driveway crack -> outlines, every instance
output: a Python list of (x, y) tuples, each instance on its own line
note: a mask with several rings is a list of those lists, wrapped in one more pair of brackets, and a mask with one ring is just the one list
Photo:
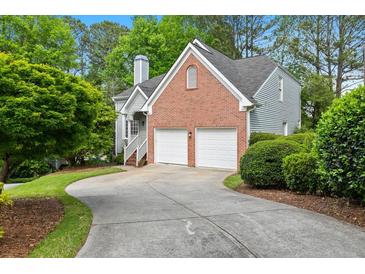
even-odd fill
[(203, 219), (207, 221), (223, 233), (230, 241), (244, 249), (248, 252), (254, 257), (256, 258), (261, 257), (259, 254), (251, 250), (246, 244), (241, 241), (234, 235), (210, 219), (205, 216), (204, 216), (190, 208), (174, 199), (163, 193), (153, 186), (152, 186), (151, 182), (152, 181), (144, 183), (146, 184), (154, 191), (159, 194), (173, 202), (184, 208), (189, 211), (190, 211), (198, 216)]

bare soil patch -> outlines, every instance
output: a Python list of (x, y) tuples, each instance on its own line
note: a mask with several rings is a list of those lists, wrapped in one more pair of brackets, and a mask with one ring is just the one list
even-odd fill
[(342, 198), (326, 197), (311, 195), (302, 195), (287, 190), (269, 189), (256, 189), (248, 185), (243, 184), (236, 189), (236, 190), (241, 193), (254, 196), (256, 197), (274, 201), (313, 211), (330, 216), (343, 221), (365, 228), (365, 208), (359, 204), (351, 203), (346, 199)]
[(0, 212), (0, 224), (5, 231), (5, 235), (0, 241), (0, 258), (11, 257), (26, 257), (45, 236), (51, 232), (62, 219), (64, 214), (63, 204), (55, 198), (43, 198), (41, 199), (20, 199), (14, 200), (14, 205), (11, 207), (1, 207)]

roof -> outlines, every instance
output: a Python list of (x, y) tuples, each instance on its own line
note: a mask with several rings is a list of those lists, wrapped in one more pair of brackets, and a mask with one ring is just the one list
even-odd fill
[(233, 60), (216, 50), (204, 44), (204, 45), (209, 51), (203, 49), (197, 45), (193, 44), (205, 58), (206, 58), (247, 98), (254, 101), (253, 96), (278, 65), (270, 58), (266, 56), (256, 56), (237, 60)]
[[(274, 70), (279, 67), (285, 70), (293, 79), (297, 81), (294, 77), (283, 68), (268, 57), (263, 55), (255, 56), (241, 59), (233, 60), (211, 47), (196, 39), (192, 44), (211, 64), (215, 67), (248, 99), (253, 102), (255, 102), (253, 97), (254, 95)], [(148, 97), (150, 97), (166, 74), (163, 74), (134, 86), (119, 94), (115, 97), (128, 97), (132, 93), (136, 86), (139, 86)]]
[(154, 77), (139, 84), (135, 85), (120, 93), (115, 96), (116, 97), (128, 98), (132, 93), (137, 86), (140, 87), (147, 97), (150, 97), (156, 88), (162, 80), (164, 77), (166, 73), (165, 73), (158, 76)]

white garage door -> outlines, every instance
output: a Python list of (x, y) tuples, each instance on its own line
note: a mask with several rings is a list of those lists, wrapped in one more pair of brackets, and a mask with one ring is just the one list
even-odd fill
[(213, 128), (205, 129), (201, 128), (197, 129), (196, 144), (196, 166), (203, 167), (211, 167), (231, 169), (237, 169), (237, 134), (236, 129), (232, 128)]
[(188, 155), (187, 157), (188, 148), (187, 141), (188, 137), (187, 135), (187, 131), (183, 129), (155, 129), (155, 152), (156, 162), (161, 163), (169, 163), (176, 164), (187, 165), (188, 161)]

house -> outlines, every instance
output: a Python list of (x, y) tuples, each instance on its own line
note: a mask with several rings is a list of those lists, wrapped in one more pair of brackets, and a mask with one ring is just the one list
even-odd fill
[(300, 124), (300, 83), (282, 67), (266, 56), (258, 56), (236, 60), (232, 60), (218, 51), (196, 39), (189, 43), (167, 73), (153, 78), (149, 80), (149, 63), (147, 57), (139, 55), (134, 59), (134, 86), (126, 90), (113, 98), (118, 116), (116, 121), (115, 144), (117, 154), (124, 152), (126, 163), (136, 165), (143, 157), (149, 163), (167, 163), (199, 167), (209, 167), (231, 169), (238, 169), (240, 158), (248, 147), (248, 140), (251, 132), (267, 132), (286, 135), (291, 134)]

